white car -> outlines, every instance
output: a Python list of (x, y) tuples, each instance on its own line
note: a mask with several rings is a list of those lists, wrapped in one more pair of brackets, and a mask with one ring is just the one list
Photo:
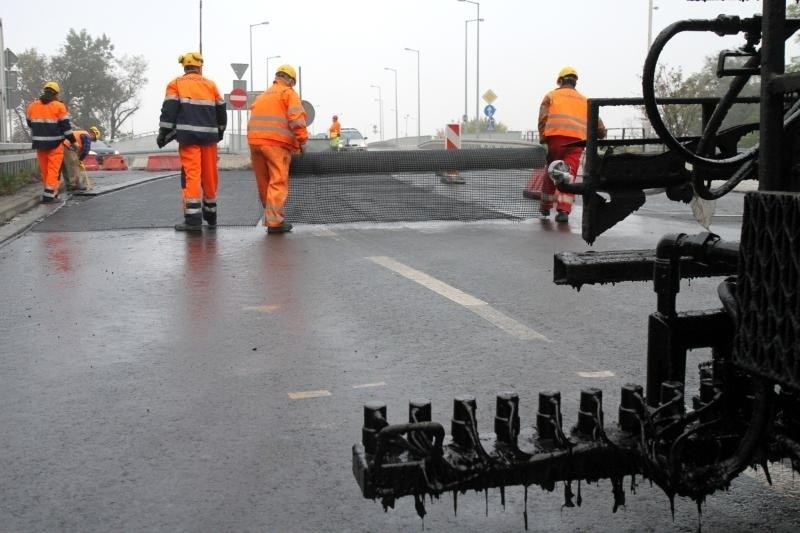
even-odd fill
[(344, 151), (349, 150), (363, 151), (367, 150), (366, 138), (355, 128), (341, 128), (340, 144), (339, 149)]

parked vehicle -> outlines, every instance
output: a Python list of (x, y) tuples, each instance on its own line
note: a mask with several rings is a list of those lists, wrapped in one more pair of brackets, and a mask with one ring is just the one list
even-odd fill
[(363, 151), (367, 150), (367, 145), (366, 141), (367, 137), (364, 137), (356, 128), (342, 128), (341, 132), (339, 149), (344, 151), (349, 150)]
[(88, 153), (95, 156), (99, 163), (103, 164), (102, 163), (103, 158), (108, 155), (118, 155), (119, 151), (101, 140), (91, 141), (90, 149)]

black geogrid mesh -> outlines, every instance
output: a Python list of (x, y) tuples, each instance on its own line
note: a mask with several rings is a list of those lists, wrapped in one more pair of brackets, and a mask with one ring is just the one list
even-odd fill
[(734, 362), (755, 373), (772, 379), (778, 383), (800, 390), (800, 194), (794, 193), (751, 192), (746, 195), (740, 251), (739, 272), (737, 278), (737, 300), (739, 304), (739, 322), (734, 343)]
[(531, 177), (532, 169), (545, 166), (545, 152), (539, 147), (471, 149), (449, 151), (443, 150), (411, 150), (309, 153), (293, 160), (290, 181), (290, 194), (286, 206), (286, 219), (294, 222), (316, 224), (444, 220), (470, 221), (492, 219), (522, 220), (540, 215), (539, 201), (523, 198), (523, 191)]

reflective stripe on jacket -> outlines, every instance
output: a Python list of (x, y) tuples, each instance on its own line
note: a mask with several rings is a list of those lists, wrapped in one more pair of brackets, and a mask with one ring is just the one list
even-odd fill
[(587, 98), (572, 87), (561, 87), (548, 93), (545, 97), (540, 108), (539, 121), (540, 136), (544, 139), (550, 136), (564, 136), (584, 140), (588, 137), (586, 125), (588, 112)]
[(176, 139), (179, 144), (215, 144), (219, 142), (220, 133), (225, 131), (227, 123), (227, 115), (225, 103), (215, 83), (196, 72), (190, 72), (173, 80), (167, 85), (165, 97), (162, 106), (159, 127), (176, 131)]
[(65, 138), (70, 138), (73, 134), (69, 115), (66, 107), (60, 100), (53, 100), (45, 103), (40, 98), (28, 105), (26, 117), (27, 123), (31, 129), (32, 147), (36, 149), (51, 149), (58, 146)]
[(306, 114), (299, 97), (292, 88), (277, 79), (271, 87), (256, 97), (251, 107), (251, 114), (248, 124), (247, 136), (249, 144), (255, 146), (265, 145), (282, 146), (294, 152), (298, 151), (308, 140), (308, 134), (306, 126)]

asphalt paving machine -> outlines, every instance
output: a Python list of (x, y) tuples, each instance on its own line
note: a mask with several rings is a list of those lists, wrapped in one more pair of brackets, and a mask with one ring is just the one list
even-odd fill
[[(761, 467), (769, 478), (769, 463), (783, 460), (800, 473), (800, 187), (800, 73), (785, 73), (785, 45), (800, 28), (800, 20), (788, 19), (785, 0), (764, 0), (762, 13), (749, 18), (723, 16), (710, 20), (681, 20), (667, 27), (655, 39), (644, 64), (642, 104), (658, 138), (639, 140), (600, 140), (595, 136), (600, 107), (632, 104), (630, 99), (590, 99), (583, 182), (573, 183), (561, 164), (553, 163), (548, 170), (559, 188), (583, 196), (582, 235), (588, 244), (644, 204), (648, 191), (662, 188), (673, 201), (712, 201), (732, 191), (742, 180), (758, 180), (758, 191), (746, 192), (740, 242), (728, 242), (709, 232), (664, 235), (654, 249), (555, 254), (554, 282), (566, 285), (636, 281), (651, 281), (656, 295), (655, 310), (648, 318), (645, 384), (623, 385), (615, 415), (610, 417), (599, 388), (581, 390), (577, 422), (567, 427), (561, 413), (561, 394), (557, 391), (540, 391), (534, 426), (522, 426), (517, 392), (497, 393), (493, 432), (478, 433), (475, 397), (455, 397), (448, 435), (444, 424), (432, 420), (429, 400), (410, 401), (407, 420), (389, 421), (385, 404), (377, 400), (364, 405), (361, 441), (352, 446), (353, 473), (365, 498), (380, 500), (385, 510), (402, 497), (413, 498), (420, 517), (425, 514), (425, 498), (481, 490), (520, 486), (553, 490), (562, 482), (567, 506), (573, 504), (572, 482), (611, 480), (615, 509), (625, 501), (624, 480), (627, 475), (650, 479), (673, 501), (676, 495), (698, 501), (726, 487), (748, 467)], [(655, 81), (657, 60), (668, 41), (682, 32), (706, 32), (744, 37), (740, 49), (720, 53), (717, 74), (729, 82), (727, 92), (719, 98), (673, 99), (656, 97)], [(719, 308), (679, 313), (676, 302), (682, 278), (719, 275)], [(660, 114), (670, 104), (693, 104), (702, 109), (702, 135), (692, 138), (674, 137)], [(744, 102), (760, 107), (758, 123), (721, 128), (731, 105)], [(687, 349), (706, 348), (711, 358), (699, 366), (699, 390), (686, 390)], [(665, 151), (636, 153), (623, 148), (649, 142), (663, 144)], [(760, 96), (747, 99), (740, 94), (751, 78), (760, 78)], [(745, 150), (738, 147), (745, 135), (757, 135), (757, 142)]]

